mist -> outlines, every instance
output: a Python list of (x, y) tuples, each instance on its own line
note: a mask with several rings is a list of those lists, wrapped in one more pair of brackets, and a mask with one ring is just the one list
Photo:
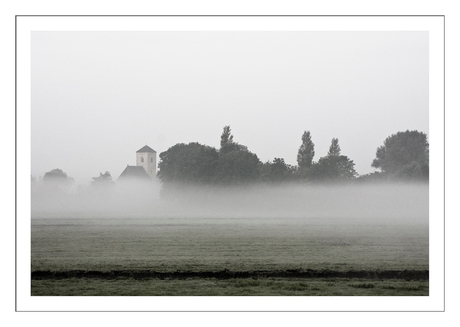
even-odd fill
[(429, 183), (397, 184), (379, 183), (375, 184), (337, 185), (307, 185), (291, 184), (275, 185), (271, 184), (225, 187), (216, 187), (178, 184), (163, 188), (159, 182), (118, 182), (110, 187), (85, 187), (72, 191), (58, 190), (43, 183), (32, 188), (32, 218), (84, 218), (88, 219), (111, 218), (283, 218), (303, 218), (354, 219), (384, 222), (407, 222), (428, 223), (429, 209)]

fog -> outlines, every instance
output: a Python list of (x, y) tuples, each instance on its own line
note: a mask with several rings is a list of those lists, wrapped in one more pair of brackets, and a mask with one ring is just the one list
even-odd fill
[(258, 185), (231, 187), (203, 187), (191, 185), (176, 185), (163, 189), (160, 183), (132, 182), (118, 183), (105, 187), (97, 187), (91, 186), (74, 190), (62, 190), (45, 183), (32, 186), (32, 218), (85, 218), (89, 219), (110, 218), (282, 218), (310, 218), (355, 219), (386, 222), (413, 222), (428, 223), (429, 205), (429, 189), (427, 183), (415, 184), (388, 184), (326, 185), (301, 185), (297, 184), (279, 185)]

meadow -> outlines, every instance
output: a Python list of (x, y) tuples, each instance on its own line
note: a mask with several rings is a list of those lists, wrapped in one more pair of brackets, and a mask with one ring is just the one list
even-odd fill
[[(106, 219), (89, 218), (73, 219), (32, 219), (32, 230), (31, 239), (32, 295), (429, 295), (428, 281), (429, 258), (428, 251), (428, 224), (416, 220), (411, 222), (396, 219), (383, 221), (363, 217), (353, 218), (128, 218)], [(422, 278), (386, 277), (378, 272), (396, 272), (409, 271), (422, 272)], [(90, 271), (101, 273), (126, 272), (109, 278), (98, 276), (71, 277), (74, 271)], [(135, 278), (138, 272), (177, 273), (166, 277), (150, 276)], [(305, 277), (307, 271), (332, 273), (325, 278)], [(345, 275), (350, 271), (364, 272), (364, 279)], [(228, 273), (223, 279), (211, 274), (223, 271)], [(55, 274), (61, 272), (71, 275), (64, 278), (56, 278)], [(38, 277), (40, 272), (48, 273), (48, 277)], [(338, 278), (331, 278), (341, 271), (344, 275)]]
[(313, 278), (309, 279), (295, 278), (221, 279), (212, 278), (156, 279), (115, 278), (111, 279), (77, 278), (67, 279), (32, 279), (32, 296), (39, 296), (170, 296), (429, 296), (429, 284), (428, 280), (409, 281), (396, 279), (374, 280), (339, 278)]

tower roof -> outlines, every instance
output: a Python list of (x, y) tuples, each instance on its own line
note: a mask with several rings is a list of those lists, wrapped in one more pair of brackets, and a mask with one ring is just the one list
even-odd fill
[(135, 152), (138, 153), (144, 153), (148, 152), (152, 153), (156, 153), (157, 152), (148, 146), (146, 145), (137, 151)]
[(128, 165), (119, 177), (118, 179), (149, 179), (150, 177), (142, 166), (130, 166)]

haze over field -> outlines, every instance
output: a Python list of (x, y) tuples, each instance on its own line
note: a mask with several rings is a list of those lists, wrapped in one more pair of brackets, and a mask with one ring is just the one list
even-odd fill
[(409, 222), (428, 223), (429, 195), (427, 183), (411, 184), (339, 185), (260, 185), (233, 187), (202, 187), (181, 185), (169, 191), (166, 197), (160, 195), (161, 189), (159, 184), (139, 183), (118, 184), (108, 189), (99, 189), (92, 187), (82, 189), (76, 194), (55, 193), (39, 187), (35, 188), (32, 195), (32, 218), (166, 218), (170, 217), (183, 218), (343, 218), (349, 218), (379, 222)]
[[(404, 219), (428, 219), (428, 184), (393, 185), (389, 184), (338, 185), (274, 184), (233, 187), (169, 185), (157, 183), (141, 184), (114, 183), (111, 187), (98, 188), (87, 184), (101, 172), (110, 172), (114, 182), (126, 166), (135, 164), (135, 151), (147, 144), (157, 151), (157, 164), (162, 162), (160, 155), (178, 143), (198, 142), (218, 150), (222, 127), (231, 125), (233, 141), (244, 145), (264, 163), (281, 157), (287, 165), (297, 165), (297, 156), (304, 130), (310, 132), (315, 151), (313, 162), (325, 156), (333, 139), (338, 139), (342, 155), (353, 161), (356, 172), (361, 175), (372, 172), (371, 164), (378, 148), (388, 136), (399, 131), (415, 130), (428, 135), (428, 32), (168, 32), (32, 32), (32, 101), (32, 213), (32, 217), (149, 217), (304, 217)], [(76, 181), (65, 193), (48, 189), (39, 177), (55, 168), (61, 169)], [(177, 173), (168, 164), (161, 169), (163, 183)], [(173, 167), (178, 159), (172, 155)]]

